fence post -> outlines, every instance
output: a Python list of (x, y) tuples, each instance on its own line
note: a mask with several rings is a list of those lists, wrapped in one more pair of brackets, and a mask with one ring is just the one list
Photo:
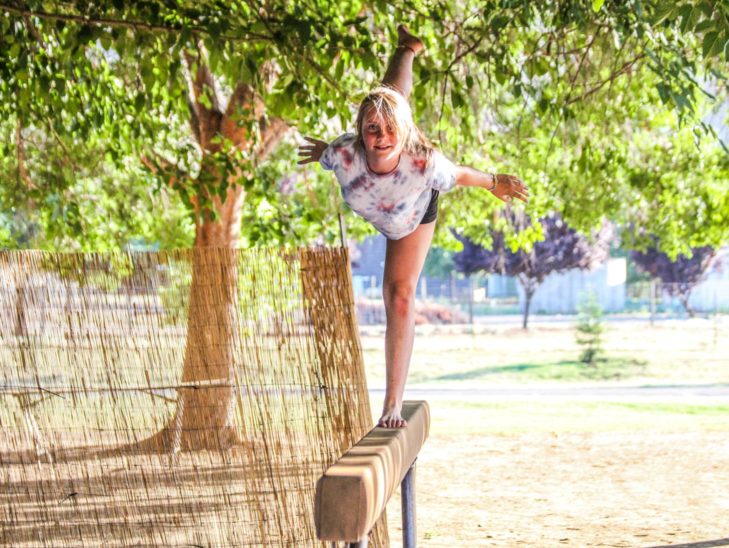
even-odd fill
[(349, 248), (348, 244), (347, 231), (346, 221), (343, 214), (339, 212), (338, 216), (340, 235), (341, 246), (344, 248)]
[(473, 315), (474, 317), (473, 311), (473, 307), (474, 301), (473, 297), (474, 289), (473, 278), (470, 274), (468, 277), (469, 283), (469, 293), (468, 297), (469, 313), (469, 322), (472, 327), (474, 322)]
[(718, 291), (718, 283), (714, 287), (714, 305), (713, 310), (714, 322), (713, 345), (715, 349), (717, 347), (718, 339), (718, 320), (719, 316), (718, 305), (718, 299), (717, 295)]
[(649, 298), (650, 302), (650, 325), (654, 325), (654, 318), (656, 310), (656, 287), (655, 280), (651, 280), (650, 285), (650, 292), (649, 290), (650, 296)]

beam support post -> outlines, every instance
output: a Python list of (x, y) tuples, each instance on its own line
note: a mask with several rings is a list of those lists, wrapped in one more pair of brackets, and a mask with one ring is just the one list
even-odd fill
[(401, 483), (401, 508), (403, 536), (403, 548), (415, 548), (416, 544), (416, 522), (415, 499), (415, 463), (414, 461)]

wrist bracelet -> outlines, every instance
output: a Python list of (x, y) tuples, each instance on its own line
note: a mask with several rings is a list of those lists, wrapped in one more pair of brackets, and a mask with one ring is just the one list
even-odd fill
[(487, 188), (488, 191), (493, 192), (495, 189), (497, 185), (497, 181), (496, 174), (494, 173), (490, 173), (490, 176), (491, 174), (493, 184), (492, 184), (491, 188)]

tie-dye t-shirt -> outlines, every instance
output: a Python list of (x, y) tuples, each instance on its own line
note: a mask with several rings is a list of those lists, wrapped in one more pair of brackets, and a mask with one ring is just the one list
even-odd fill
[(413, 157), (403, 152), (398, 165), (392, 172), (382, 175), (374, 173), (369, 169), (363, 153), (355, 146), (356, 136), (348, 133), (339, 137), (327, 147), (321, 157), (320, 162), (324, 169), (333, 170), (341, 187), (342, 196), (351, 209), (371, 223), (389, 239), (398, 240), (413, 232), (419, 225), (429, 204), (434, 189), (445, 193), (455, 186), (455, 166), (438, 151), (434, 151), (429, 162), (422, 158)]

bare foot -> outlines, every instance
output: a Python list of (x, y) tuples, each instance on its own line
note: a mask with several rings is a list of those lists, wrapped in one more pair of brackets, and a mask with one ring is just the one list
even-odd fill
[(401, 417), (401, 405), (391, 406), (393, 407), (384, 406), (382, 415), (377, 424), (378, 427), (388, 428), (390, 429), (401, 428), (407, 426), (407, 421)]
[(411, 50), (417, 55), (424, 47), (423, 42), (418, 38), (410, 33), (403, 23), (397, 27), (398, 37), (398, 46), (406, 47)]

